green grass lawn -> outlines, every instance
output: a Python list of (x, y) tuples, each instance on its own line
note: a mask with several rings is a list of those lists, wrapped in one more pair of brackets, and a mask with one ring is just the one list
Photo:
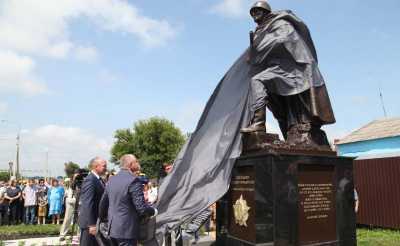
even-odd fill
[(396, 231), (379, 229), (367, 230), (369, 229), (357, 229), (357, 234), (358, 246), (400, 246), (400, 231)]
[(0, 229), (0, 241), (14, 239), (34, 237), (49, 236), (54, 236), (59, 235), (60, 227), (60, 225), (54, 225), (48, 224), (50, 225), (27, 225), (5, 226), (1, 226)]
[[(60, 225), (19, 225), (17, 226), (0, 226), (0, 246), (2, 245), (1, 241), (12, 239), (25, 238), (30, 238), (44, 236), (55, 236), (59, 235)], [(358, 229), (357, 234), (358, 246), (400, 246), (400, 231), (387, 230), (379, 229)]]

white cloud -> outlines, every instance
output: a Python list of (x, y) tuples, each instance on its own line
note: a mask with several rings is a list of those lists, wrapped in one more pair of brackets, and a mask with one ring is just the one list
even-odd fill
[(41, 82), (39, 78), (35, 74), (35, 62), (30, 58), (26, 56), (20, 56), (10, 51), (8, 52), (2, 52), (0, 49), (0, 92), (18, 92), (27, 95), (34, 95), (44, 93), (48, 91), (48, 90), (45, 84)]
[(133, 5), (126, 0), (43, 0), (39, 1), (33, 0), (9, 0), (0, 2), (0, 92), (17, 92), (30, 95), (36, 95), (46, 92), (47, 88), (35, 74), (35, 64), (34, 57), (41, 56), (59, 59), (71, 57), (81, 61), (90, 62), (96, 61), (99, 55), (97, 49), (91, 45), (83, 45), (71, 39), (71, 25), (73, 20), (80, 19), (92, 22), (97, 29), (128, 34), (148, 46), (162, 45), (175, 36), (176, 30), (171, 24), (164, 20), (158, 20), (145, 16)]
[(176, 31), (167, 21), (155, 19), (142, 15), (136, 7), (125, 0), (49, 0), (43, 0), (39, 1), (31, 0), (9, 0), (0, 2), (0, 48), (31, 54), (42, 56), (48, 56), (56, 58), (62, 58), (67, 56), (71, 52), (76, 52), (78, 56), (93, 56), (95, 53), (93, 48), (89, 47), (85, 49), (78, 44), (71, 40), (69, 28), (72, 20), (81, 17), (85, 18), (95, 24), (97, 28), (109, 31), (121, 32), (130, 34), (146, 45), (153, 46), (160, 45), (164, 43), (175, 36)]
[(161, 45), (175, 36), (176, 30), (172, 27), (170, 23), (165, 20), (158, 20), (142, 15), (136, 7), (123, 0), (91, 0), (86, 2), (87, 4), (83, 8), (85, 14), (102, 28), (111, 31), (117, 31), (134, 35), (135, 36), (146, 45), (153, 46)]
[(256, 1), (246, 0), (223, 0), (211, 7), (210, 12), (218, 14), (224, 17), (233, 18), (238, 18), (243, 17), (247, 15), (251, 5)]
[[(109, 146), (107, 145), (106, 141), (98, 139), (95, 136), (84, 130), (76, 127), (67, 127), (55, 125), (47, 125), (42, 127), (35, 129), (31, 132), (31, 136), (36, 140), (42, 140), (38, 143), (46, 144), (47, 142), (47, 147), (57, 149), (62, 148), (66, 146), (71, 146), (68, 148), (73, 148), (77, 150), (81, 149), (84, 145), (86, 150), (95, 151), (107, 151)], [(78, 146), (75, 145), (78, 144)]]
[[(47, 149), (49, 154), (49, 168), (51, 175), (63, 175), (63, 164), (68, 161), (73, 161), (79, 163), (82, 167), (87, 165), (91, 158), (98, 156), (108, 159), (110, 158), (111, 139), (109, 140), (99, 137), (86, 130), (80, 128), (55, 125), (46, 125), (35, 129), (25, 130), (21, 135), (21, 150), (20, 169), (27, 170), (24, 174), (31, 175), (44, 175), (46, 155)], [(15, 159), (15, 141), (10, 134), (9, 141), (0, 143), (0, 169), (4, 169), (7, 162)]]

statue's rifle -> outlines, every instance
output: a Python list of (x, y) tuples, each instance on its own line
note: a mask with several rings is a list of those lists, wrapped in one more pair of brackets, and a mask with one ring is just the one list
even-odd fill
[(251, 31), (249, 32), (250, 44), (247, 60), (247, 62), (251, 62), (252, 53), (255, 51), (253, 51), (254, 49), (254, 33), (255, 32)]
[(254, 47), (254, 32), (252, 31), (249, 32), (250, 44), (250, 49), (252, 50)]

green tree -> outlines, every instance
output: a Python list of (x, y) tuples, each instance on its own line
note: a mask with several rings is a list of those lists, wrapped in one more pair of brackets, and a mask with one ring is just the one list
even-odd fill
[(154, 117), (147, 120), (142, 120), (135, 123), (133, 129), (120, 129), (116, 131), (114, 136), (115, 141), (111, 151), (111, 162), (117, 163), (121, 156), (128, 153), (136, 155), (140, 160), (142, 171), (152, 178), (157, 177), (161, 164), (165, 162), (171, 162), (175, 159), (178, 152), (181, 148), (185, 141), (185, 137), (182, 133), (180, 129), (175, 126), (173, 122), (163, 118)]
[(71, 161), (64, 164), (64, 170), (66, 174), (67, 177), (71, 178), (76, 171), (80, 168), (79, 164), (75, 163)]
[(0, 181), (5, 181), (5, 182), (10, 180), (10, 177), (9, 172), (5, 171), (1, 171), (0, 174)]

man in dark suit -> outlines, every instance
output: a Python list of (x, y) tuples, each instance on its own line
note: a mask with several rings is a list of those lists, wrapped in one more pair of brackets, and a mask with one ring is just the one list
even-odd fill
[(100, 220), (108, 219), (109, 231), (109, 235), (113, 245), (122, 246), (136, 246), (139, 236), (139, 232), (140, 218), (147, 216), (154, 216), (157, 214), (157, 210), (146, 204), (144, 199), (143, 190), (143, 185), (141, 181), (134, 173), (141, 170), (139, 162), (135, 156), (130, 154), (122, 156), (120, 161), (121, 169), (117, 175), (110, 178), (99, 206), (100, 216)]
[(105, 185), (101, 177), (106, 171), (107, 166), (107, 162), (103, 159), (96, 157), (90, 161), (90, 165), (91, 171), (89, 175), (83, 181), (81, 190), (80, 195), (79, 204), (79, 212), (78, 223), (81, 230), (80, 243), (81, 246), (96, 246), (98, 245), (95, 238), (96, 230), (96, 224), (98, 217), (98, 205), (103, 194)]

